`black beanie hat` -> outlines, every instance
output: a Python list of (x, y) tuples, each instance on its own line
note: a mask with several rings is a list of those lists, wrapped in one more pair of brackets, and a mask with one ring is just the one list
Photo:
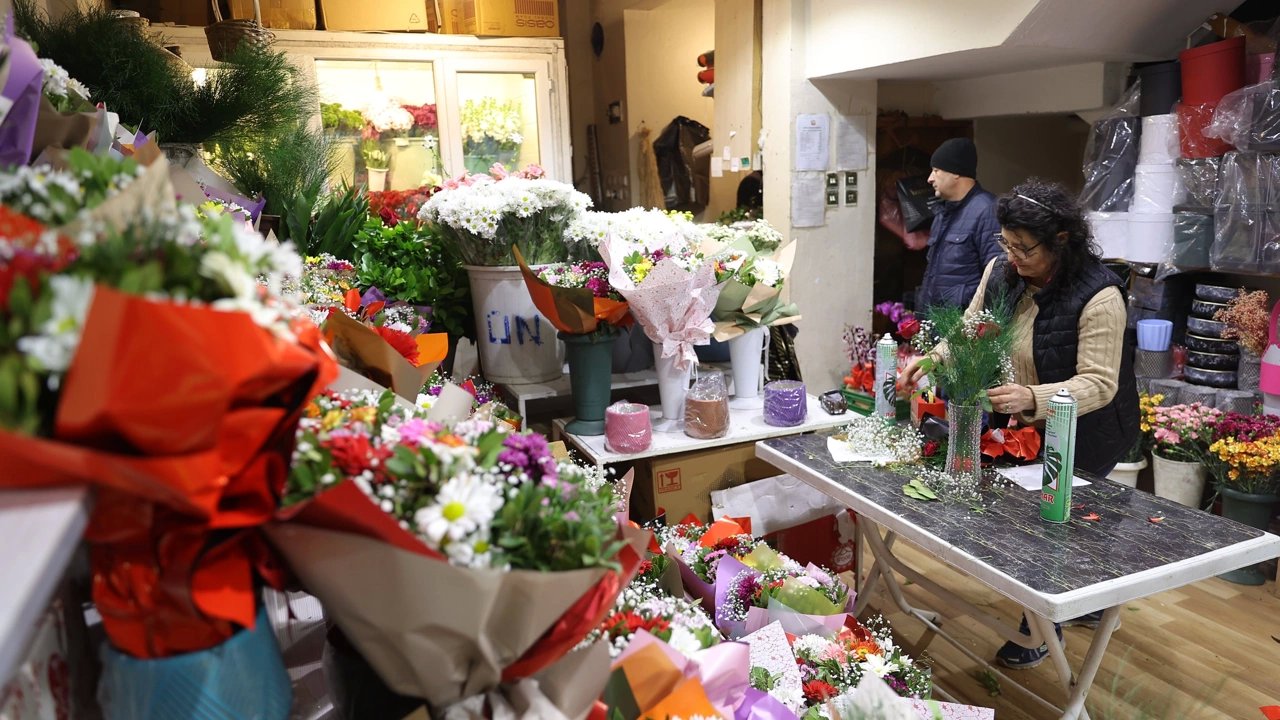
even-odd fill
[(975, 144), (969, 138), (952, 138), (943, 142), (931, 157), (931, 167), (965, 177), (976, 178), (977, 162), (977, 153)]

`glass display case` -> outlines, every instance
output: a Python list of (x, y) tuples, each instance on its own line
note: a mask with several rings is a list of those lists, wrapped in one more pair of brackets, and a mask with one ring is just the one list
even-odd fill
[[(515, 38), (483, 39), (467, 36), (416, 34), (371, 34), (312, 31), (276, 31), (277, 44), (318, 87), (319, 99), (315, 121), (337, 148), (337, 167), (332, 181), (366, 184), (370, 189), (408, 190), (466, 172), (486, 172), (496, 163), (512, 170), (533, 163), (540, 164), (551, 178), (572, 181), (563, 40), (556, 38)], [(181, 46), (184, 59), (195, 67), (213, 67), (202, 28), (166, 28), (168, 42)]]

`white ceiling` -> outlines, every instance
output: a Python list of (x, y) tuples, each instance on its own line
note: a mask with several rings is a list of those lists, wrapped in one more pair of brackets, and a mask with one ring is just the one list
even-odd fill
[[(822, 63), (811, 64), (812, 78), (850, 78), (898, 80), (936, 80), (972, 77), (1097, 61), (1134, 62), (1169, 59), (1186, 46), (1186, 39), (1211, 13), (1232, 11), (1240, 0), (1041, 0), (1033, 4), (1021, 20), (1005, 26), (1014, 27), (1002, 41), (991, 42), (979, 32), (965, 33), (965, 29), (983, 21), (965, 8), (967, 1), (934, 5), (936, 22), (955, 28), (956, 33), (973, 35), (982, 45), (957, 50), (957, 35), (953, 33), (942, 48), (928, 41), (912, 43), (913, 34), (906, 28), (870, 28), (864, 20), (887, 21), (892, 11), (882, 7), (873, 14), (857, 7), (878, 4), (875, 0), (859, 0), (842, 19), (850, 36), (866, 33), (901, 33), (899, 51), (880, 62), (866, 54), (848, 53), (839, 56), (822, 52)], [(822, 34), (835, 29), (827, 25)]]

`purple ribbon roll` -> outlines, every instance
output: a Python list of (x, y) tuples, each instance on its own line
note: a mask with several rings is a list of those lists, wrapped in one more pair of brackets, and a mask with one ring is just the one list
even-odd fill
[(807, 415), (807, 399), (805, 386), (803, 382), (791, 380), (779, 380), (767, 384), (764, 389), (764, 420), (766, 424), (779, 427), (793, 427), (803, 423)]

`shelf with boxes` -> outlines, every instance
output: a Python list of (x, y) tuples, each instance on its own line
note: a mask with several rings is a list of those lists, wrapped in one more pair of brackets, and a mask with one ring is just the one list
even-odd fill
[[(481, 173), (497, 162), (512, 170), (531, 163), (541, 165), (551, 179), (570, 180), (571, 172), (567, 78), (564, 43), (561, 38), (483, 38), (455, 35), (277, 30), (275, 47), (285, 52), (303, 75), (315, 80), (320, 94), (315, 120), (338, 147), (338, 168), (332, 180), (370, 184), (372, 189), (405, 190), (467, 171)], [(195, 68), (215, 68), (202, 27), (174, 27), (163, 30), (169, 43), (178, 46), (184, 59)]]

